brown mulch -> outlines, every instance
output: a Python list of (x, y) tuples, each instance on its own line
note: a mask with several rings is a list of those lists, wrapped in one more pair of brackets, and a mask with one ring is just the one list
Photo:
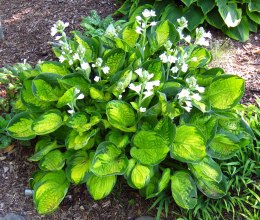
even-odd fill
[[(27, 220), (48, 219), (71, 219), (75, 220), (88, 219), (134, 219), (141, 215), (145, 215), (149, 207), (152, 203), (147, 201), (140, 197), (138, 191), (129, 188), (124, 182), (120, 180), (113, 193), (107, 198), (101, 201), (93, 201), (87, 191), (85, 186), (72, 186), (61, 206), (59, 210), (50, 216), (44, 217), (37, 214), (33, 206), (32, 197), (24, 197), (24, 191), (28, 186), (29, 179), (37, 165), (27, 162), (27, 159), (32, 153), (32, 149), (24, 147), (16, 147), (8, 152), (0, 154), (0, 216), (13, 212), (25, 216)], [(115, 11), (116, 6), (114, 0), (4, 0), (0, 0), (0, 14), (4, 28), (5, 39), (0, 44), (0, 68), (6, 64), (12, 64), (26, 60), (31, 64), (36, 64), (38, 60), (46, 60), (53, 59), (53, 55), (51, 51), (51, 47), (48, 42), (52, 41), (50, 34), (50, 28), (59, 19), (70, 23), (70, 30), (79, 29), (79, 24), (82, 17), (88, 15), (89, 11), (95, 9), (103, 17)], [(215, 59), (211, 65), (221, 67), (228, 73), (238, 74), (246, 80), (246, 95), (243, 102), (254, 102), (254, 94), (260, 95), (260, 38), (259, 33), (251, 35), (249, 41), (245, 43), (241, 43), (226, 39), (220, 32), (213, 32), (214, 38), (211, 48), (215, 54)], [(156, 209), (147, 214), (155, 216)]]

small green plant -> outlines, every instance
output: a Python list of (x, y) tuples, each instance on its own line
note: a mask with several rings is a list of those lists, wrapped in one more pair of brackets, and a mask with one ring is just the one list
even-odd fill
[(126, 15), (126, 19), (134, 20), (135, 18), (144, 8), (155, 9), (161, 21), (167, 19), (174, 24), (177, 24), (177, 19), (182, 16), (189, 20), (188, 30), (192, 32), (200, 25), (204, 23), (219, 29), (231, 38), (244, 42), (248, 40), (250, 32), (257, 32), (260, 21), (260, 5), (257, 0), (247, 1), (215, 0), (183, 0), (179, 1), (169, 0), (153, 0), (149, 1), (145, 0), (126, 0), (122, 6), (116, 12)]
[(0, 121), (0, 149), (6, 148), (7, 147), (11, 144), (12, 140), (12, 139), (7, 133), (5, 129), (8, 123), (13, 116), (15, 111), (15, 102), (18, 98), (21, 85), (20, 77), (27, 71), (32, 68), (29, 64), (23, 63), (18, 63), (20, 64), (16, 64), (13, 66), (7, 66), (3, 68), (0, 69), (0, 86), (1, 90), (0, 97), (0, 114), (1, 112)]
[(116, 183), (119, 175), (124, 176), (129, 186), (139, 190), (146, 198), (160, 197), (161, 207), (169, 201), (164, 195), (171, 194), (177, 205), (186, 209), (194, 209), (198, 200), (198, 189), (209, 198), (216, 199), (221, 198), (227, 194), (229, 181), (221, 170), (218, 162), (231, 158), (252, 140), (250, 129), (234, 110), (244, 93), (244, 80), (238, 76), (225, 74), (221, 68), (208, 69), (207, 65), (211, 60), (211, 54), (200, 45), (208, 45), (208, 39), (212, 36), (201, 28), (197, 28), (195, 40), (185, 33), (188, 23), (184, 17), (178, 19), (178, 29), (168, 19), (157, 23), (153, 19), (156, 15), (154, 11), (146, 9), (134, 21), (125, 23), (111, 35), (107, 28), (103, 36), (109, 40), (109, 44), (104, 43), (104, 38), (84, 36), (75, 31), (72, 38), (67, 37), (64, 30), (69, 25), (59, 20), (52, 29), (52, 34), (56, 40), (54, 51), (60, 62), (46, 61), (37, 65), (23, 81), (20, 97), (22, 104), (20, 113), (16, 114), (8, 124), (7, 130), (11, 137), (21, 140), (28, 140), (38, 137), (34, 153), (28, 160), (39, 163), (39, 171), (34, 174), (31, 184), (35, 206), (40, 215), (50, 213), (57, 209), (67, 192), (70, 184), (85, 184), (91, 196), (97, 201), (109, 195)]

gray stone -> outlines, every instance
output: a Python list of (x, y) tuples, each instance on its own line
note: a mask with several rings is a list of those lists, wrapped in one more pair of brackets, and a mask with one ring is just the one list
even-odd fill
[(142, 216), (140, 217), (139, 217), (135, 220), (155, 220), (155, 218), (154, 217), (146, 216)]
[(23, 216), (12, 213), (8, 213), (10, 214), (6, 214), (2, 219), (0, 216), (0, 220), (25, 220), (25, 218)]

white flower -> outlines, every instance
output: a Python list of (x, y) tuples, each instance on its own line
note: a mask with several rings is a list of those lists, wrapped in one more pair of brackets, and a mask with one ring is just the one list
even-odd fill
[(185, 80), (189, 85), (189, 87), (196, 87), (197, 86), (197, 82), (196, 78), (192, 76), (193, 77), (186, 78), (186, 80)]
[(141, 90), (141, 85), (140, 85), (135, 86), (132, 82), (129, 86), (129, 90), (130, 89), (134, 91), (139, 94)]
[(179, 67), (175, 66), (171, 68), (172, 73), (177, 73), (178, 72), (178, 68)]
[(143, 29), (141, 27), (137, 26), (135, 30), (137, 32), (135, 33), (142, 34)]
[(62, 64), (66, 59), (63, 55), (60, 56), (59, 55), (59, 60)]
[(188, 107), (192, 107), (192, 102), (190, 101), (185, 101), (186, 106)]
[(67, 110), (68, 113), (71, 114), (75, 113), (75, 111), (73, 110)]
[(146, 18), (155, 17), (156, 16), (155, 11), (146, 9), (142, 12), (142, 15)]
[(140, 109), (140, 112), (146, 112), (146, 108), (140, 107), (139, 111)]
[(139, 23), (142, 19), (141, 16), (136, 16), (137, 23), (139, 20)]
[(201, 96), (197, 93), (195, 93), (190, 97), (193, 99), (197, 101), (200, 101), (201, 100)]
[(152, 73), (147, 75), (147, 80), (149, 80), (153, 78), (154, 76), (154, 74)]
[(137, 68), (139, 69), (135, 70), (135, 72), (139, 77), (143, 77), (143, 72), (142, 68)]
[(184, 63), (181, 68), (182, 73), (183, 72), (187, 72), (188, 68), (188, 65)]
[(103, 59), (101, 58), (97, 58), (96, 62), (96, 66), (101, 67), (103, 62)]
[(84, 99), (85, 95), (84, 97), (84, 93), (83, 95), (82, 93), (78, 95), (77, 98), (78, 99)]
[(106, 66), (102, 67), (102, 70), (104, 74), (108, 74), (110, 70), (110, 67)]
[(118, 97), (118, 99), (122, 99), (122, 95), (120, 94)]
[(175, 63), (177, 60), (177, 58), (171, 55), (169, 55), (168, 58), (168, 62), (171, 63)]
[(179, 99), (183, 99), (190, 100), (190, 91), (187, 89), (182, 89), (181, 92), (178, 93), (178, 97)]
[(77, 94), (80, 93), (80, 90), (76, 88), (74, 91), (76, 95)]
[(53, 26), (51, 29), (51, 36), (55, 36), (58, 32), (57, 28), (55, 27), (57, 26)]
[(166, 54), (167, 53), (164, 53), (159, 56), (160, 60), (164, 63), (167, 63), (168, 62), (168, 58)]
[(206, 90), (205, 89), (204, 87), (196, 86), (196, 90), (200, 93), (202, 93)]
[(184, 36), (182, 33), (182, 29), (179, 27), (176, 29), (179, 34), (181, 40), (182, 38), (183, 40)]
[(73, 56), (73, 60), (76, 61), (76, 60), (80, 60), (79, 54), (77, 53), (76, 52)]
[(73, 60), (69, 60), (68, 64), (69, 62), (69, 65), (73, 65)]
[(152, 91), (146, 91), (142, 93), (144, 94), (143, 100), (144, 99), (145, 99), (154, 94), (153, 93)]
[(190, 35), (186, 35), (188, 36), (184, 37), (184, 40), (189, 43), (191, 42), (191, 36)]
[(100, 77), (99, 76), (95, 76), (94, 81), (96, 82), (100, 81)]
[(177, 21), (179, 25), (182, 29), (187, 27), (188, 26), (188, 22), (185, 17), (180, 17), (182, 18), (177, 19)]
[(183, 106), (184, 109), (188, 112), (190, 112), (192, 108), (193, 107), (185, 107)]
[(207, 32), (205, 32), (203, 36), (203, 37), (211, 39), (212, 36), (210, 32), (205, 33)]
[(191, 60), (193, 62), (195, 62), (199, 59), (197, 57), (193, 57)]
[(110, 24), (107, 28), (105, 32), (105, 36), (106, 35), (109, 37), (113, 37), (117, 36), (117, 33), (115, 28), (113, 24)]
[(156, 26), (157, 22), (154, 22), (154, 21), (150, 23), (150, 26)]
[(197, 45), (205, 46), (209, 46), (209, 41), (205, 40), (205, 38), (201, 37), (203, 38), (201, 38), (197, 41), (196, 42)]
[(63, 37), (59, 35), (60, 36), (56, 36), (55, 39), (56, 40), (58, 41), (59, 40)]
[(81, 63), (81, 67), (83, 70), (87, 70), (91, 67), (90, 66), (88, 62), (85, 62)]

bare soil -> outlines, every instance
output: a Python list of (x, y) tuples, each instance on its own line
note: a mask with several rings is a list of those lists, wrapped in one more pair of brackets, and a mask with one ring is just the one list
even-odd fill
[[(107, 198), (101, 201), (93, 201), (87, 191), (85, 186), (72, 186), (69, 190), (68, 195), (62, 203), (59, 210), (53, 214), (48, 216), (39, 216), (34, 209), (32, 198), (24, 196), (24, 189), (29, 188), (28, 181), (37, 166), (25, 160), (32, 154), (32, 148), (18, 147), (10, 148), (4, 152), (0, 152), (0, 217), (11, 212), (24, 216), (27, 220), (48, 219), (71, 219), (75, 220), (106, 219), (134, 219), (139, 216), (144, 215), (148, 215), (155, 216), (156, 210), (146, 213), (153, 201), (147, 201), (139, 196), (139, 192), (128, 187), (124, 182), (120, 180), (113, 193)], [(4, 29), (5, 40), (0, 43), (0, 67), (9, 64), (9, 65), (26, 60), (31, 64), (36, 64), (38, 60), (47, 60), (54, 59), (49, 42), (51, 41), (50, 30), (51, 26), (59, 19), (70, 23), (70, 30), (79, 29), (79, 24), (82, 17), (88, 15), (89, 11), (94, 9), (103, 17), (114, 12), (117, 7), (114, 0), (5, 0), (0, 0), (0, 15)], [(238, 74), (246, 80), (246, 95), (242, 102), (254, 102), (254, 95), (260, 96), (260, 33), (252, 34), (249, 41), (245, 43), (241, 43), (228, 39), (220, 32), (214, 30), (212, 43), (211, 47), (214, 59), (210, 66), (221, 67), (228, 73)], [(172, 217), (169, 219), (176, 219)]]

